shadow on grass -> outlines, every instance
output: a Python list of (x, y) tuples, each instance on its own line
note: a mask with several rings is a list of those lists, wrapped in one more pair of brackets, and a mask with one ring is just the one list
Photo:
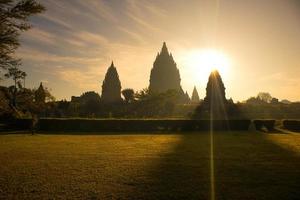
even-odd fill
[(282, 148), (268, 139), (268, 134), (252, 134), (248, 137), (243, 135), (235, 135), (231, 138), (224, 135), (216, 135), (214, 143), (215, 143), (215, 169), (216, 195), (217, 199), (295, 199), (299, 198), (300, 194), (299, 186), (300, 182), (300, 157), (293, 152)]
[[(218, 199), (299, 199), (300, 195), (300, 157), (293, 152), (282, 148), (268, 139), (268, 135), (264, 133), (236, 133), (214, 133), (214, 142), (215, 198)], [(137, 194), (132, 194), (134, 199), (210, 199), (210, 142), (209, 134), (190, 134), (188, 135), (183, 135), (179, 144), (175, 147), (173, 152), (164, 155), (148, 170), (148, 181), (141, 181)], [(137, 195), (142, 193), (142, 196)]]
[(145, 183), (140, 188), (144, 190), (141, 194), (147, 195), (147, 199), (208, 199), (209, 197), (210, 184), (208, 176), (210, 172), (209, 167), (209, 134), (189, 134), (187, 135), (183, 135), (178, 145), (174, 148), (173, 152), (163, 155), (156, 165), (148, 171), (148, 176), (151, 176), (151, 182)]

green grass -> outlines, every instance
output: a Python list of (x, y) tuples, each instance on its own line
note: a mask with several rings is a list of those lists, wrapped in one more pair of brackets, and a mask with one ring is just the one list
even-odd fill
[[(195, 134), (141, 135), (137, 134), (123, 135), (32, 135), (0, 135), (0, 199), (139, 199), (209, 199), (211, 194), (210, 187), (210, 138), (208, 133)], [(231, 133), (214, 133), (214, 149), (215, 195), (217, 199), (300, 199), (300, 134), (271, 134), (239, 132)]]

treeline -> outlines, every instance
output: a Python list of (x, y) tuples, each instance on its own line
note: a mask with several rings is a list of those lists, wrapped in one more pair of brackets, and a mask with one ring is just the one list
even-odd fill
[[(124, 98), (124, 100), (118, 103), (111, 104), (102, 102), (99, 94), (92, 92), (87, 92), (76, 98), (76, 97), (69, 101), (61, 101), (53, 103), (53, 110), (48, 110), (44, 117), (77, 117), (100, 118), (186, 118), (192, 118), (196, 111), (205, 101), (201, 100), (195, 103), (191, 101), (188, 103), (184, 103), (178, 102), (178, 96), (180, 96), (177, 91), (173, 90), (163, 93), (150, 93), (148, 89), (145, 89), (132, 94), (132, 98), (128, 99)], [(231, 118), (264, 119), (300, 119), (300, 102), (290, 103), (275, 101), (267, 101), (258, 94), (256, 98), (254, 96), (243, 102), (239, 102), (235, 104), (231, 101), (231, 104), (233, 108), (229, 115), (234, 116)], [(257, 99), (253, 102), (253, 98)]]
[[(13, 92), (13, 88), (0, 87), (0, 118), (4, 119), (15, 118), (49, 117), (50, 118), (181, 118), (185, 119), (192, 118), (196, 110), (205, 102), (202, 100), (195, 102), (183, 103), (178, 100), (179, 93), (175, 90), (170, 90), (164, 93), (152, 93), (147, 89), (135, 92), (131, 89), (126, 89), (122, 91), (123, 98), (120, 102), (110, 103), (102, 101), (100, 95), (95, 92), (86, 92), (78, 97), (72, 97), (71, 101), (63, 100), (57, 102), (47, 89), (41, 85), (38, 89), (30, 89), (22, 88), (17, 90), (16, 97), (16, 107), (13, 106), (14, 97)], [(235, 115), (231, 112), (232, 118), (255, 119), (300, 119), (300, 103), (285, 103), (277, 101), (267, 101), (258, 96), (252, 97), (243, 102), (239, 102), (235, 104), (231, 103), (234, 107), (234, 111), (240, 115)]]
[[(189, 115), (197, 105), (195, 104), (183, 104), (178, 101), (180, 94), (176, 90), (172, 90), (162, 93), (153, 93), (146, 89), (136, 92), (131, 89), (126, 89), (122, 91), (122, 93), (124, 100), (112, 103), (108, 103), (100, 98), (100, 94), (93, 92), (87, 92), (78, 97), (72, 97), (71, 101), (67, 101), (65, 100), (51, 103), (55, 105), (52, 110), (46, 110), (44, 117), (78, 117), (101, 118), (170, 118), (174, 117), (179, 118), (185, 118)], [(130, 97), (126, 95), (130, 92)]]

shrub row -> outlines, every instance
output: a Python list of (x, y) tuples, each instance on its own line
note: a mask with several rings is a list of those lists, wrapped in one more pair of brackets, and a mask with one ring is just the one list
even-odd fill
[(283, 127), (286, 129), (293, 131), (300, 131), (300, 120), (283, 120)]
[(74, 132), (112, 132), (147, 131), (208, 131), (212, 127), (215, 131), (228, 130), (247, 130), (251, 122), (250, 120), (216, 120), (212, 121), (206, 120), (100, 120), (78, 119), (40, 119), (38, 125), (38, 130), (43, 131), (51, 131)]
[(253, 122), (255, 125), (256, 130), (262, 130), (263, 126), (264, 127), (269, 131), (273, 131), (274, 130), (275, 122), (277, 121), (273, 120), (254, 120)]
[(11, 119), (11, 120), (4, 122), (1, 123), (5, 124), (5, 130), (3, 131), (8, 130), (14, 131), (17, 130), (30, 130), (32, 127), (32, 119)]

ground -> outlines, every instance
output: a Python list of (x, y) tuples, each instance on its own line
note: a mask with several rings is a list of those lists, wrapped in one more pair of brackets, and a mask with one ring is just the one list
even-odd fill
[(35, 135), (25, 134), (0, 136), (0, 199), (141, 199), (210, 199), (214, 196), (219, 199), (300, 199), (300, 134), (295, 133), (285, 134), (271, 134), (255, 132), (221, 132), (213, 134), (214, 142), (213, 164), (211, 160), (210, 133), (157, 134), (135, 134), (79, 135), (41, 134)]

